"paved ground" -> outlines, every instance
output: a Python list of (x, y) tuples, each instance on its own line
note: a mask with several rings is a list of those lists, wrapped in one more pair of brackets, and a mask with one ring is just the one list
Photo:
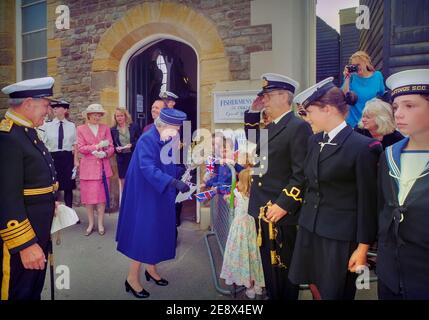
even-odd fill
[[(117, 251), (114, 239), (118, 214), (106, 215), (106, 234), (102, 236), (95, 232), (88, 237), (83, 236), (86, 226), (86, 216), (83, 208), (76, 208), (82, 223), (64, 230), (61, 235), (62, 243), (58, 246), (54, 244), (56, 266), (65, 265), (70, 269), (70, 289), (56, 290), (56, 299), (61, 300), (76, 299), (131, 300), (135, 299), (130, 293), (126, 293), (124, 289), (124, 281), (127, 273), (128, 263), (127, 258)], [(166, 300), (170, 299), (189, 300), (199, 299), (204, 300), (217, 300), (232, 299), (232, 297), (218, 293), (214, 285), (205, 238), (207, 232), (199, 229), (199, 225), (189, 221), (184, 221), (179, 229), (179, 241), (175, 260), (160, 263), (158, 267), (160, 274), (171, 283), (166, 287), (161, 287), (142, 279), (142, 283), (145, 289), (151, 293), (150, 299)], [(376, 299), (376, 285), (372, 284), (371, 290), (358, 292), (356, 299)], [(213, 237), (210, 242), (213, 249), (216, 265), (220, 269), (221, 257)], [(42, 299), (50, 299), (49, 273), (48, 271)], [(299, 299), (312, 299), (308, 291), (302, 291)], [(237, 295), (236, 299), (247, 299), (242, 292)]]

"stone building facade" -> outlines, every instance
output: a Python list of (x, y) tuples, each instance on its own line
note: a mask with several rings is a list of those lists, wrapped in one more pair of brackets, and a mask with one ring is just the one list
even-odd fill
[[(228, 127), (239, 127), (243, 124), (215, 124), (213, 120), (213, 91), (257, 89), (261, 86), (260, 75), (265, 72), (274, 72), (286, 74), (300, 81), (302, 88), (315, 82), (316, 32), (315, 0), (298, 1), (294, 0), (150, 0), (46, 0), (47, 20), (47, 75), (54, 77), (56, 81), (54, 89), (55, 97), (69, 101), (73, 107), (71, 118), (78, 123), (83, 123), (81, 112), (88, 104), (97, 102), (102, 104), (109, 113), (105, 121), (110, 124), (113, 111), (117, 106), (125, 106), (125, 96), (126, 80), (125, 71), (128, 60), (132, 54), (152, 41), (162, 39), (170, 39), (187, 44), (196, 52), (198, 63), (198, 80), (197, 97), (198, 127), (210, 129)], [(0, 5), (0, 86), (23, 79), (20, 69), (20, 37), (19, 33), (21, 0), (1, 0)], [(59, 15), (56, 10), (59, 5), (67, 5), (70, 15), (70, 29), (57, 30), (55, 23)], [(7, 99), (0, 94), (0, 113), (7, 108)]]

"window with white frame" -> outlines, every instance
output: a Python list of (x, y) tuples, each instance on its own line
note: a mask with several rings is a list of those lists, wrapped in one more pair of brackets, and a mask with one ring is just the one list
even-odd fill
[(21, 10), (20, 14), (21, 18), (21, 62), (22, 78), (23, 80), (32, 78), (43, 77), (47, 75), (47, 5), (46, 0), (21, 0)]
[(167, 67), (164, 56), (161, 54), (159, 54), (156, 61), (157, 63), (158, 68), (162, 71), (163, 75), (162, 82), (160, 89), (160, 93), (161, 92), (167, 91), (167, 78), (168, 80), (167, 73)]

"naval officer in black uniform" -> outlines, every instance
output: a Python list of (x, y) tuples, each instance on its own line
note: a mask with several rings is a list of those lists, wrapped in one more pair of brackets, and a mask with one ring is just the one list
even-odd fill
[(387, 87), (391, 89), (395, 121), (398, 128), (406, 138), (386, 148), (385, 153), (381, 155), (379, 174), (379, 204), (378, 251), (376, 271), (378, 278), (378, 297), (383, 300), (429, 299), (429, 69), (416, 69), (398, 72), (389, 77), (386, 81)]
[(347, 105), (353, 102), (354, 97), (351, 93), (345, 97), (342, 91), (335, 86), (332, 77), (319, 82), (296, 96), (295, 101), (312, 125), (322, 131), (308, 140), (308, 152), (304, 162), (306, 182), (302, 206), (299, 213), (299, 229), (289, 275), (290, 280), (297, 284), (312, 284), (316, 286), (322, 299), (353, 299), (356, 289), (357, 267), (365, 266), (368, 248), (375, 240), (376, 233), (377, 209), (377, 162), (382, 149), (380, 142), (361, 135), (348, 126), (344, 120), (348, 110)]
[(44, 119), (48, 112), (50, 102), (46, 97), (51, 96), (54, 79), (50, 77), (26, 80), (3, 88), (2, 92), (9, 95), (9, 108), (0, 124), (0, 216), (0, 253), (1, 299), (8, 300), (40, 299), (44, 283), (48, 250), (50, 243), (50, 230), (55, 208), (55, 193), (58, 187), (54, 165), (51, 155), (37, 134), (35, 128), (43, 124)]
[[(263, 108), (273, 121), (263, 129), (260, 128), (261, 120), (261, 110), (250, 110), (245, 113), (245, 128), (247, 136), (251, 138), (250, 129), (257, 129), (262, 140), (258, 139), (256, 152), (260, 161), (254, 168), (249, 201), (249, 214), (257, 219), (257, 226), (259, 225), (258, 216), (261, 208), (270, 201), (274, 203), (266, 213), (266, 217), (276, 224), (278, 233), (276, 239), (277, 255), (280, 261), (274, 266), (271, 262), (270, 242), (267, 222), (261, 222), (262, 245), (260, 249), (268, 297), (272, 299), (298, 299), (299, 287), (291, 283), (288, 279), (288, 272), (295, 242), (297, 218), (296, 213), (301, 203), (301, 192), (304, 181), (303, 167), (308, 137), (312, 134), (310, 126), (304, 121), (295, 116), (291, 108), (294, 94), (299, 85), (294, 79), (278, 74), (268, 73), (262, 75), (263, 85), (262, 91), (258, 95), (263, 97)], [(264, 133), (268, 135), (264, 144)]]

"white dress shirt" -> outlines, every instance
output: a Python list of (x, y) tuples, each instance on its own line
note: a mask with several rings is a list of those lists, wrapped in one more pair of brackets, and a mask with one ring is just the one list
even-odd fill
[(52, 121), (46, 122), (40, 127), (43, 133), (43, 141), (50, 152), (65, 151), (73, 151), (74, 146), (77, 142), (76, 135), (76, 128), (75, 124), (65, 119), (62, 120), (63, 124), (64, 138), (63, 143), (63, 147), (60, 151), (58, 148), (58, 138), (60, 122), (59, 118), (54, 118)]
[(337, 134), (347, 126), (347, 124), (344, 120), (340, 125), (333, 129), (329, 132), (328, 133), (329, 138), (328, 142), (331, 142)]
[(293, 111), (291, 110), (285, 112), (284, 113), (272, 121), (276, 124), (278, 124), (278, 122), (285, 116), (289, 113)]

